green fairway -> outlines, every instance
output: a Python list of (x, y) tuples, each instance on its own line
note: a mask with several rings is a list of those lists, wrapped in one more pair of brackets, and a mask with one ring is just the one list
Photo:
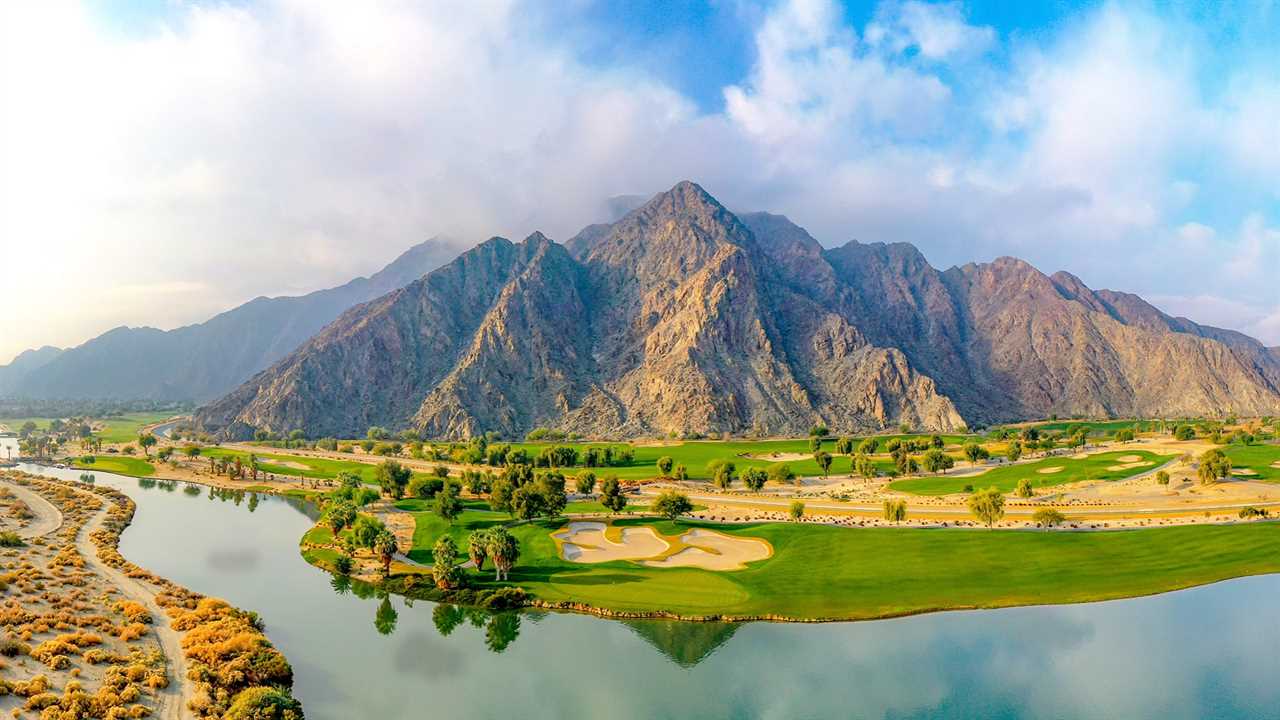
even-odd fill
[[(710, 480), (707, 465), (716, 460), (732, 460), (740, 471), (748, 467), (764, 468), (775, 462), (786, 462), (798, 476), (815, 476), (821, 474), (821, 469), (812, 457), (808, 438), (782, 440), (684, 441), (661, 445), (633, 444), (636, 460), (629, 466), (590, 468), (599, 476), (614, 474), (623, 479), (647, 479), (659, 475), (655, 464), (660, 457), (669, 456), (676, 465), (685, 465), (691, 479)], [(578, 449), (580, 453), (586, 448), (624, 445), (624, 443), (511, 443), (511, 448), (523, 448), (534, 457), (545, 447), (565, 445)], [(848, 474), (851, 470), (849, 456), (836, 456), (830, 474)], [(889, 439), (926, 438), (930, 435), (899, 435), (876, 436), (882, 447)], [(961, 444), (974, 436), (942, 435), (944, 441), (948, 446)], [(835, 438), (829, 438), (821, 445), (824, 451), (835, 454)], [(892, 462), (877, 460), (884, 470), (892, 467)], [(787, 455), (804, 455), (796, 460)], [(581, 469), (567, 469), (569, 475)]]
[(155, 474), (155, 467), (149, 462), (144, 459), (125, 456), (97, 455), (93, 463), (83, 463), (80, 458), (76, 458), (72, 467), (88, 470), (96, 470), (138, 477), (146, 477)]
[[(1116, 480), (1151, 471), (1172, 458), (1141, 450), (1121, 450), (1094, 454), (1082, 459), (1067, 457), (1051, 457), (1029, 463), (998, 466), (980, 475), (958, 476), (943, 475), (905, 479), (890, 483), (889, 489), (921, 495), (942, 495), (961, 492), (969, 485), (978, 488), (996, 487), (1005, 493), (1015, 489), (1020, 479), (1027, 478), (1031, 480), (1033, 487), (1039, 488), (1085, 480)], [(1123, 465), (1118, 458), (1136, 455), (1149, 464), (1119, 469), (1109, 469)], [(1059, 467), (1063, 469), (1049, 474), (1040, 471)]]
[[(522, 551), (510, 581), (545, 601), (586, 603), (609, 610), (741, 617), (769, 615), (800, 619), (859, 619), (949, 609), (1088, 601), (1151, 594), (1240, 576), (1280, 571), (1280, 527), (1269, 523), (1228, 526), (1202, 526), (1106, 532), (1062, 532), (896, 529), (855, 529), (819, 525), (780, 523), (737, 525), (624, 518), (613, 522), (624, 526), (650, 525), (663, 535), (678, 535), (691, 527), (705, 527), (732, 535), (766, 539), (776, 555), (735, 573), (686, 568), (651, 568), (624, 561), (587, 565), (562, 560), (550, 535), (565, 521), (549, 521), (513, 526)], [(429, 514), (420, 514), (410, 558), (430, 563), (430, 547), (446, 531), (464, 548), (468, 533), (509, 519), (470, 502), (467, 511), (451, 526)], [(488, 573), (470, 573), (474, 586), (495, 587)], [(400, 506), (416, 510), (418, 501), (404, 501)]]
[(1223, 449), (1235, 468), (1249, 469), (1257, 478), (1270, 481), (1280, 481), (1280, 445), (1231, 445)]
[(42, 430), (47, 429), (50, 423), (53, 418), (43, 417), (0, 417), (0, 425), (6, 425), (11, 432), (19, 432), (23, 425), (29, 422), (34, 423), (37, 429)]
[(136, 440), (141, 429), (146, 426), (164, 421), (173, 416), (173, 412), (136, 412), (101, 419), (105, 426), (101, 431), (94, 433), (107, 443), (128, 443)]
[[(260, 471), (272, 474), (317, 479), (335, 479), (340, 471), (352, 472), (359, 475), (366, 484), (376, 484), (375, 475), (377, 465), (353, 461), (276, 453), (254, 452), (253, 456), (257, 458)], [(222, 458), (232, 460), (239, 458), (243, 463), (247, 463), (250, 455), (248, 452), (214, 447), (206, 447), (201, 449), (203, 457)]]

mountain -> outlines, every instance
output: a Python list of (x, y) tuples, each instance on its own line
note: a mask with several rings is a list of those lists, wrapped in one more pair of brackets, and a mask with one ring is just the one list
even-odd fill
[(590, 226), (561, 246), (537, 232), (518, 243), (495, 237), (417, 282), (348, 311), (297, 350), (197, 414), (197, 423), (227, 436), (242, 437), (256, 428), (351, 436), (372, 425), (419, 428), (434, 436), (465, 437), (492, 429), (512, 438), (544, 425), (597, 438), (678, 433), (802, 433), (819, 421), (839, 433), (907, 425), (940, 430), (1054, 414), (1104, 416), (1280, 413), (1280, 364), (1274, 352), (1245, 336), (1167, 316), (1135, 296), (1091, 289), (1066, 272), (1048, 276), (1012, 257), (938, 271), (910, 244), (857, 243), (826, 250), (803, 229), (778, 214), (730, 212), (694, 183), (683, 182), (612, 222)]
[(8, 395), (8, 388), (17, 387), (26, 376), (51, 362), (64, 352), (61, 348), (50, 346), (45, 346), (38, 349), (32, 349), (24, 351), (14, 358), (9, 364), (0, 366), (0, 396)]
[(295, 297), (257, 298), (202, 323), (165, 331), (149, 328), (118, 327), (77, 347), (65, 350), (13, 380), (6, 375), (0, 389), (8, 394), (34, 398), (106, 398), (191, 399), (202, 402), (221, 396), (295, 349), (352, 306), (383, 295), (409, 283), (452, 259), (457, 253), (438, 238), (414, 246), (373, 276), (356, 279), (342, 286)]

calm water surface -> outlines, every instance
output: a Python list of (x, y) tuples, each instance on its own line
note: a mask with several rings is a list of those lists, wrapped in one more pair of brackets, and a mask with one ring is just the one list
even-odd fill
[[(296, 551), (299, 538), (312, 523), (308, 506), (272, 496), (214, 496), (204, 487), (146, 482), (95, 471), (97, 482), (126, 492), (139, 504), (136, 518), (121, 540), (123, 555), (154, 572), (263, 615), (270, 638), (291, 660), (308, 718), (740, 718), (1280, 718), (1280, 576), (1250, 578), (1149, 598), (1070, 606), (947, 613), (876, 622), (811, 625), (771, 624), (716, 625), (657, 622), (624, 623), (580, 615), (529, 613), (489, 616), (440, 605), (359, 593), (306, 564)], [(81, 472), (26, 466), (27, 470), (73, 479)]]

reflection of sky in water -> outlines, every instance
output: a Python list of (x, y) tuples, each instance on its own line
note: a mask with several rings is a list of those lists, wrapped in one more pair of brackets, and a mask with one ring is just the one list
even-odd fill
[[(391, 599), (397, 616), (393, 634), (379, 635), (374, 624), (380, 600), (333, 592), (329, 576), (309, 567), (297, 555), (297, 539), (310, 523), (296, 508), (276, 498), (263, 499), (253, 514), (232, 502), (153, 490), (141, 491), (128, 479), (119, 482), (139, 500), (139, 514), (120, 547), (129, 558), (203, 592), (214, 592), (263, 616), (270, 636), (291, 659), (309, 718), (542, 717), (684, 718), (697, 717), (789, 718), (820, 717), (912, 718), (973, 717), (1247, 718), (1268, 716), (1280, 700), (1279, 576), (1251, 578), (1149, 598), (1084, 605), (937, 614), (879, 622), (812, 625), (746, 623), (729, 632), (702, 625), (682, 639), (678, 628), (646, 636), (624, 624), (585, 616), (554, 614), (521, 616), (516, 638), (501, 655), (487, 650), (484, 618), (460, 621), (446, 638), (435, 628), (432, 603)], [(670, 654), (703, 659), (687, 669), (656, 649), (685, 642), (695, 644)]]
[(14, 437), (0, 437), (0, 461), (16, 460), (20, 454), (20, 447), (18, 438)]

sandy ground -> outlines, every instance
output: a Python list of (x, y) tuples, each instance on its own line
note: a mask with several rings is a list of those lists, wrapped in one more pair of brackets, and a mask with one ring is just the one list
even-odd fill
[(680, 538), (687, 547), (663, 559), (643, 561), (644, 565), (655, 567), (674, 567), (685, 566), (720, 571), (728, 571), (744, 569), (747, 563), (767, 559), (773, 555), (772, 546), (760, 539), (734, 537), (706, 529), (695, 528), (683, 534)]
[(1038, 469), (1036, 472), (1039, 474), (1054, 474), (1062, 471), (1066, 468), (1063, 466), (1054, 466)]
[(63, 520), (62, 513), (53, 504), (37, 493), (23, 486), (0, 479), (0, 483), (10, 491), (18, 499), (26, 504), (35, 517), (27, 520), (15, 531), (22, 537), (28, 539), (45, 536), (56, 531), (62, 526)]
[[(92, 603), (103, 603), (106, 609), (123, 600), (138, 602), (150, 613), (152, 621), (140, 638), (127, 641), (104, 632), (94, 632), (101, 642), (91, 648), (127, 656), (131, 650), (158, 651), (166, 668), (169, 679), (168, 687), (154, 691), (155, 709), (149, 716), (172, 720), (193, 717), (186, 709), (191, 687), (186, 681), (186, 664), (177, 635), (170, 627), (168, 617), (154, 601), (154, 593), (138, 580), (129, 577), (100, 561), (90, 535), (100, 528), (108, 515), (109, 505), (95, 494), (75, 490), (85, 502), (81, 507), (72, 506), (74, 520), (68, 519), (58, 507), (34, 490), (0, 476), (0, 484), (29, 506), (35, 515), (19, 533), (30, 540), (28, 547), (19, 550), (20, 556), (53, 579), (45, 580), (46, 592), (39, 598), (22, 597), (22, 607), (35, 612), (54, 612), (58, 606), (48, 602), (50, 597), (65, 596), (83, 617), (93, 614)], [(60, 693), (72, 679), (83, 684), (91, 694), (111, 663), (91, 664), (76, 656), (65, 668), (53, 669), (30, 657), (19, 656), (9, 662), (3, 674), (9, 680), (24, 680), (39, 674), (49, 678), (51, 691)], [(82, 571), (75, 564), (57, 566), (57, 560), (65, 558), (72, 529), (76, 532), (71, 546), (84, 564)], [(69, 572), (77, 577), (70, 589), (54, 590), (54, 581)], [(35, 646), (67, 628), (30, 637), (29, 644)], [(0, 709), (23, 699), (13, 696), (0, 697)], [(17, 603), (18, 598), (12, 584), (4, 601)]]
[[(734, 537), (706, 529), (694, 528), (675, 538), (662, 538), (650, 527), (614, 529), (602, 522), (576, 521), (552, 536), (561, 542), (561, 555), (570, 562), (597, 563), (615, 560), (631, 560), (652, 567), (693, 567), (718, 571), (745, 569), (746, 563), (766, 559), (772, 555), (772, 547), (760, 539)], [(616, 533), (620, 540), (615, 541), (608, 536)]]

